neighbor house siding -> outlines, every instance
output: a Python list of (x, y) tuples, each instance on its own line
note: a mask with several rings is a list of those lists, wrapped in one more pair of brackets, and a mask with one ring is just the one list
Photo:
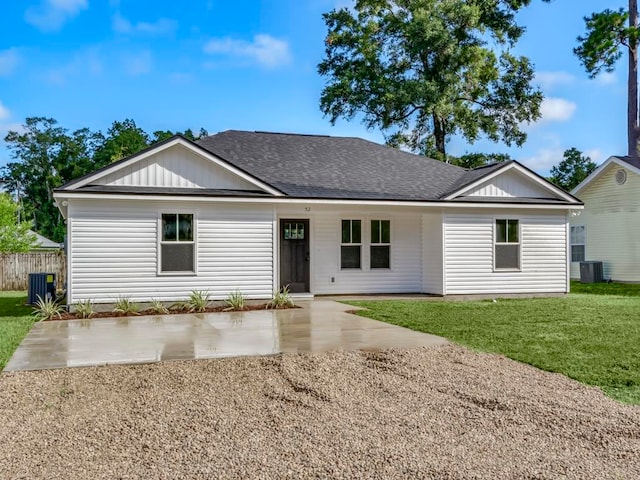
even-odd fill
[[(604, 278), (620, 281), (640, 282), (640, 175), (615, 163), (611, 163), (602, 173), (577, 194), (586, 206), (579, 215), (570, 217), (570, 225), (584, 225), (586, 237), (586, 260), (603, 261)], [(617, 171), (624, 168), (627, 175), (626, 183), (619, 185), (616, 181), (615, 176)], [(580, 278), (579, 264), (574, 261), (571, 265), (571, 278)]]
[[(547, 293), (567, 291), (567, 266), (566, 215), (542, 214), (538, 215), (528, 212), (504, 211), (489, 215), (472, 212), (465, 214), (446, 214), (444, 221), (445, 253), (445, 294), (522, 293)], [(494, 252), (493, 234), (495, 218), (511, 218), (520, 220), (520, 241), (521, 267), (519, 271), (494, 271)]]
[[(312, 233), (311, 244), (311, 289), (313, 294), (339, 294), (402, 293), (422, 291), (422, 225), (421, 216), (418, 212), (408, 213), (400, 209), (378, 209), (370, 207), (361, 207), (356, 209), (342, 208), (328, 208), (316, 206), (306, 211), (303, 206), (297, 207), (278, 207), (278, 218), (309, 218)], [(340, 268), (341, 219), (362, 219), (363, 237), (361, 263), (363, 268), (355, 270)], [(370, 269), (370, 254), (369, 250), (370, 230), (370, 220), (385, 220), (391, 220), (391, 248), (390, 269)]]
[[(250, 210), (241, 206), (204, 204), (196, 202), (153, 202), (141, 200), (135, 203), (107, 199), (100, 201), (69, 202), (68, 222), (71, 254), (69, 258), (70, 279), (68, 303), (90, 300), (99, 303), (109, 303), (122, 296), (138, 301), (147, 301), (153, 298), (165, 301), (184, 300), (192, 290), (207, 290), (217, 299), (222, 299), (231, 291), (238, 289), (251, 298), (269, 298), (272, 292), (273, 265), (272, 261), (273, 237), (272, 233), (273, 211), (272, 207), (254, 207)], [(158, 275), (158, 220), (161, 213), (179, 212), (194, 213), (196, 225), (196, 251), (197, 275)]]

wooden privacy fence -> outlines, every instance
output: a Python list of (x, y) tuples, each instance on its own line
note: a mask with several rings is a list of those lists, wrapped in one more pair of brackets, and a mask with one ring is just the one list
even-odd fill
[(0, 254), (0, 290), (4, 291), (11, 290), (28, 290), (28, 274), (41, 272), (56, 273), (57, 289), (63, 289), (66, 278), (66, 262), (64, 252), (60, 251), (49, 252), (43, 251), (37, 252), (6, 254)]

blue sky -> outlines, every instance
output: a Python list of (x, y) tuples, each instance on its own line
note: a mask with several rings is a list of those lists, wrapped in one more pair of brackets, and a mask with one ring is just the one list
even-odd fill
[[(140, 0), (24, 0), (4, 3), (0, 26), (0, 133), (2, 139), (9, 129), (19, 129), (26, 116), (51, 116), (71, 130), (84, 127), (106, 130), (114, 120), (133, 118), (145, 131), (205, 128), (211, 133), (229, 129), (258, 130), (356, 136), (383, 142), (381, 133), (365, 129), (357, 120), (330, 125), (319, 110), (319, 98), (324, 82), (315, 69), (323, 57), (325, 29), (321, 14), (333, 8), (351, 4), (346, 0), (232, 0), (183, 0), (179, 2)], [(555, 0), (550, 4), (536, 0), (519, 15), (519, 21), (528, 28), (516, 51), (529, 57), (535, 64), (538, 82), (546, 96), (541, 121), (525, 127), (530, 137), (521, 149), (483, 141), (471, 146), (455, 137), (447, 147), (452, 155), (478, 151), (507, 153), (544, 175), (561, 159), (564, 150), (575, 146), (600, 163), (610, 155), (626, 153), (626, 61), (622, 61), (615, 72), (590, 81), (572, 52), (576, 37), (584, 31), (582, 17), (592, 12), (625, 6), (626, 0)], [(9, 151), (0, 142), (0, 166), (9, 160)]]

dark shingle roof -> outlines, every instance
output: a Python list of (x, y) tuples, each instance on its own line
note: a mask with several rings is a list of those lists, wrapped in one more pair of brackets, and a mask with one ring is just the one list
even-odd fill
[(636, 157), (624, 156), (617, 156), (615, 157), (623, 161), (636, 168), (640, 169), (640, 158)]
[(358, 138), (238, 131), (230, 130), (196, 141), (198, 145), (288, 195), (294, 197), (408, 200), (436, 200), (450, 191), (467, 172), (462, 168), (424, 157), (415, 155)]

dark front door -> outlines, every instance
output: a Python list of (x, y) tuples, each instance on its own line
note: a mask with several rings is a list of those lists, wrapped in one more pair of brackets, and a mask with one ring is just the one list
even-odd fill
[(280, 219), (280, 286), (289, 286), (289, 291), (293, 293), (310, 291), (309, 284), (309, 268), (310, 260), (309, 237), (309, 219)]

